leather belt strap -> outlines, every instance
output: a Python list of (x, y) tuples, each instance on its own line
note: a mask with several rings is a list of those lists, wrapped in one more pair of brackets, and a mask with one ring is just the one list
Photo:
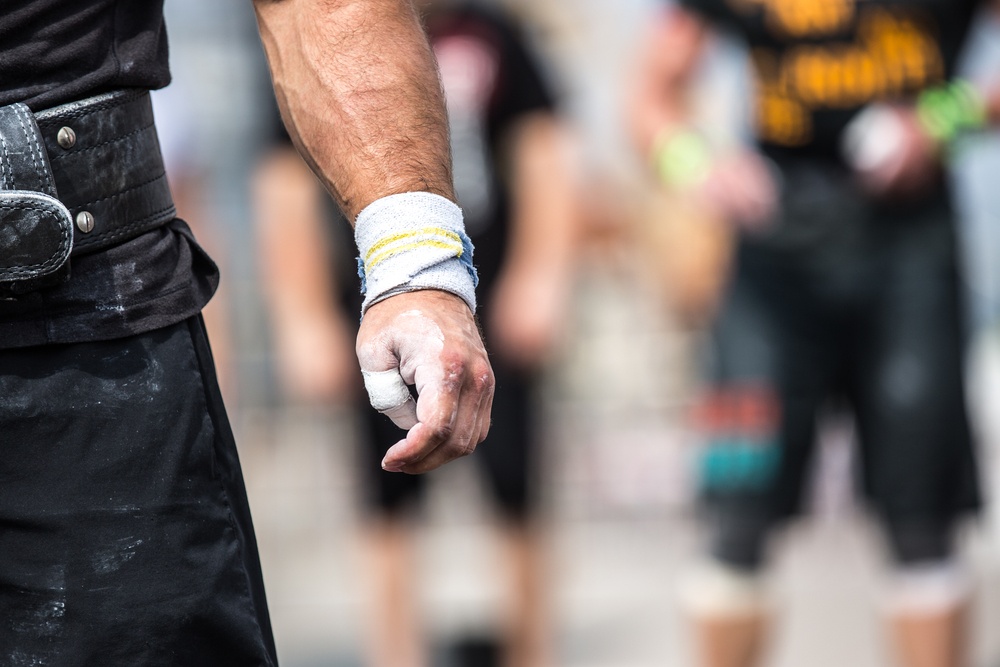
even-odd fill
[(130, 90), (104, 94), (32, 114), (23, 103), (0, 107), (0, 291), (20, 293), (52, 284), (68, 278), (69, 257), (97, 251), (132, 239), (171, 220), (175, 214), (156, 133), (148, 91)]

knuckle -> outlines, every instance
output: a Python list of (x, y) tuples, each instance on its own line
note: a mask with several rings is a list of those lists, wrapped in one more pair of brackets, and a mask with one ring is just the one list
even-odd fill
[(441, 362), (445, 371), (451, 373), (461, 373), (467, 364), (467, 360), (464, 354), (454, 350), (441, 355)]
[(443, 373), (442, 386), (443, 390), (449, 393), (453, 393), (459, 391), (463, 383), (461, 379), (465, 376), (466, 364), (463, 359), (454, 356), (450, 356), (442, 359), (442, 369)]
[(483, 364), (474, 370), (473, 381), (473, 386), (476, 391), (480, 393), (486, 393), (494, 389), (495, 383), (495, 378), (491, 368), (487, 364)]
[(436, 426), (431, 433), (433, 439), (440, 441), (446, 442), (451, 440), (454, 434), (454, 426), (449, 423)]

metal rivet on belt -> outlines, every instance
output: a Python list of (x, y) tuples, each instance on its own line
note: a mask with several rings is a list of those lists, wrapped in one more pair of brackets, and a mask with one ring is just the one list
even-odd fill
[(80, 231), (87, 234), (93, 230), (95, 223), (95, 218), (89, 211), (82, 211), (76, 215), (76, 224)]
[(57, 135), (57, 143), (64, 149), (70, 149), (75, 145), (76, 139), (76, 135), (74, 130), (67, 126), (60, 128)]

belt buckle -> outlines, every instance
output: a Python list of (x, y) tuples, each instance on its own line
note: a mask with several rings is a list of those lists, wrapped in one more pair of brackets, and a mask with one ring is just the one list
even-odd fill
[(64, 205), (53, 197), (40, 192), (0, 190), (0, 293), (21, 294), (61, 283), (69, 279), (69, 258), (72, 248), (73, 233), (71, 215)]
[(69, 259), (73, 244), (73, 224), (70, 211), (58, 200), (50, 165), (39, 128), (32, 114), (25, 105), (21, 103), (0, 107), (0, 294), (17, 295), (65, 282), (69, 276)]

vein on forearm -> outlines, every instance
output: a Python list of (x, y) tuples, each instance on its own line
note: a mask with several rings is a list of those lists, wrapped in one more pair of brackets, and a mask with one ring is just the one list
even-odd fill
[(315, 0), (288, 0), (278, 3), (258, 1), (258, 17), (283, 118), (297, 147), (331, 192), (352, 221), (357, 212), (375, 198), (399, 192), (425, 190), (452, 197), (450, 156), (442, 93), (431, 53), (410, 5), (404, 0), (326, 3)]

